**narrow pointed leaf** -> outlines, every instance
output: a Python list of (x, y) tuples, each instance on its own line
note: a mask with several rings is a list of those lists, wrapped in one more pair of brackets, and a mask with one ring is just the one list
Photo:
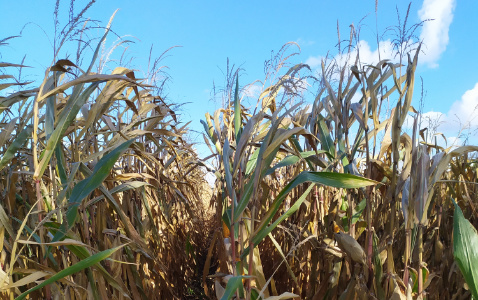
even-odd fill
[(242, 279), (245, 278), (250, 278), (250, 276), (235, 276), (233, 277), (232, 277), (228, 280), (224, 294), (221, 298), (221, 300), (227, 300), (232, 299), (235, 293), (238, 289), (243, 287)]
[(117, 247), (100, 252), (85, 259), (57, 273), (40, 284), (30, 289), (23, 293), (15, 299), (18, 300), (25, 299), (27, 295), (34, 291), (42, 288), (45, 286), (55, 282), (65, 277), (76, 273), (86, 268), (90, 267), (107, 258), (125, 245), (122, 245)]
[(474, 299), (478, 299), (478, 235), (477, 231), (471, 223), (465, 218), (461, 209), (455, 202), (455, 203), (453, 241), (453, 251), (454, 257)]
[(0, 161), (0, 170), (2, 170), (14, 157), (20, 148), (24, 146), (27, 140), (31, 135), (33, 127), (30, 125), (25, 128), (25, 129), (21, 131), (15, 139), (13, 143), (8, 147), (4, 155)]
[[(74, 225), (78, 212), (78, 208), (82, 200), (86, 198), (89, 194), (99, 187), (109, 174), (111, 170), (121, 154), (133, 143), (133, 139), (125, 142), (102, 158), (96, 165), (92, 173), (92, 175), (81, 181), (74, 187), (71, 193), (71, 196), (68, 201), (69, 205), (67, 213), (67, 227), (65, 228), (65, 232)], [(52, 240), (57, 241), (64, 237), (64, 232), (59, 231)]]
[(242, 121), (241, 114), (241, 108), (239, 94), (239, 88), (238, 75), (236, 75), (236, 82), (234, 98), (234, 124), (236, 143), (240, 138), (240, 133)]
[[(296, 187), (307, 182), (317, 184), (322, 184), (328, 186), (339, 188), (358, 188), (373, 185), (378, 183), (376, 181), (353, 175), (341, 173), (323, 172), (316, 172), (304, 171), (295, 178), (287, 185), (281, 191), (270, 207), (269, 211), (267, 212), (262, 221), (254, 233), (253, 241), (254, 245), (258, 245), (279, 223), (287, 218), (297, 210), (310, 192), (313, 186), (312, 184), (291, 207), (290, 209), (275, 221), (272, 225), (268, 226), (269, 223), (280, 208), (287, 195)], [(245, 257), (248, 253), (250, 248), (246, 248), (241, 257)]]

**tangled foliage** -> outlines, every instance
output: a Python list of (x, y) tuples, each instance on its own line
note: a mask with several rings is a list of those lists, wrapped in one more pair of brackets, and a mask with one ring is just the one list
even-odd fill
[[(137, 79), (134, 70), (117, 66), (109, 75), (103, 72), (108, 59), (98, 55), (110, 28), (109, 23), (85, 70), (80, 65), (85, 48), (79, 48), (76, 62), (58, 58), (62, 44), (81, 35), (80, 25), (85, 9), (55, 39), (55, 59), (38, 88), (21, 88), (30, 84), (13, 75), (12, 70), (25, 68), (22, 64), (0, 63), (0, 91), (17, 86), (19, 91), (0, 97), (0, 219), (1, 251), (0, 292), (2, 297), (21, 299), (192, 299), (203, 298), (234, 299), (424, 299), (466, 299), (477, 294), (477, 226), (476, 195), (477, 165), (474, 145), (445, 149), (430, 141), (426, 128), (419, 128), (419, 114), (412, 105), (420, 45), (400, 55), (400, 64), (383, 60), (374, 65), (362, 65), (358, 51), (353, 52), (353, 27), (349, 47), (341, 55), (346, 61), (323, 62), (320, 78), (314, 78), (308, 65), (287, 65), (298, 45), (289, 42), (265, 64), (266, 78), (255, 108), (246, 108), (237, 70), (229, 72), (223, 96), (224, 107), (204, 118), (204, 139), (212, 155), (201, 160), (187, 137), (188, 127), (179, 120), (175, 106), (160, 97), (165, 80), (157, 59), (145, 80)], [(411, 133), (403, 130), (407, 115), (415, 121)], [(206, 170), (216, 176), (213, 189), (206, 180)], [(387, 113), (381, 107), (390, 100), (396, 106)], [(310, 106), (302, 102), (307, 94), (315, 95)], [(309, 84), (318, 84), (318, 91), (312, 91)], [(408, 64), (401, 63), (406, 53)]]

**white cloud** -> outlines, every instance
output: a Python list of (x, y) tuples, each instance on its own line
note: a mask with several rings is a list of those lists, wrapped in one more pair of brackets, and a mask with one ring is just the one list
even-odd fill
[(424, 23), (420, 36), (420, 39), (424, 41), (424, 45), (423, 49), (425, 54), (421, 56), (421, 63), (424, 63), (433, 68), (438, 66), (437, 62), (441, 54), (445, 51), (449, 41), (449, 27), (453, 20), (453, 11), (455, 7), (455, 0), (424, 0), (422, 7), (418, 13), (420, 20), (424, 21), (428, 19), (435, 19), (432, 21), (428, 21)]
[(462, 126), (466, 126), (477, 127), (478, 125), (478, 84), (477, 82), (473, 88), (465, 92), (459, 101), (455, 101), (452, 105), (447, 115), (449, 120), (454, 120)]
[[(375, 65), (381, 60), (388, 59), (392, 61), (396, 61), (396, 60), (392, 43), (390, 40), (380, 41), (379, 46), (374, 50), (372, 50), (368, 42), (364, 40), (360, 40), (354, 49), (350, 53), (338, 54), (332, 60), (339, 66), (343, 66), (346, 64), (351, 65), (355, 64), (355, 60), (357, 55), (358, 50), (360, 54), (360, 62), (362, 66), (372, 64), (370, 65)], [(325, 57), (320, 55), (318, 56), (311, 56), (307, 59), (305, 63), (309, 65), (313, 69), (318, 69), (320, 74), (321, 62)], [(330, 59), (328, 59), (327, 63), (330, 63)]]
[(311, 69), (316, 69), (320, 67), (321, 66), (321, 62), (324, 57), (319, 55), (320, 56), (311, 56), (307, 59), (305, 63), (309, 65)]
[(421, 127), (436, 128), (438, 129), (443, 124), (447, 122), (447, 115), (441, 112), (429, 111), (430, 112), (423, 113), (421, 117)]
[[(423, 128), (427, 127), (428, 128), (439, 128), (445, 121), (446, 123), (447, 115), (441, 112), (429, 111), (430, 112), (426, 112), (421, 115), (421, 119), (422, 120), (418, 120), (419, 123), (421, 121), (421, 126), (418, 124), (419, 127)], [(407, 114), (403, 126), (406, 130), (412, 130), (413, 128), (414, 118), (411, 114)]]
[[(417, 12), (421, 21), (425, 21), (420, 34), (420, 39), (425, 43), (422, 47), (423, 52), (420, 56), (419, 62), (433, 68), (438, 66), (437, 62), (449, 43), (449, 28), (453, 20), (453, 12), (456, 4), (456, 0), (424, 0), (421, 9)], [(373, 51), (368, 42), (364, 40), (360, 40), (356, 48), (349, 55), (345, 54), (338, 54), (333, 58), (341, 67), (346, 63), (354, 63), (358, 48), (360, 52), (361, 64), (376, 64), (379, 60), (379, 48), (380, 50), (380, 59), (389, 59), (396, 61), (392, 42), (389, 40), (379, 42), (379, 46)], [(325, 56), (310, 56), (305, 63), (309, 65), (312, 69), (320, 69), (321, 63)]]
[[(339, 67), (341, 68), (345, 65), (352, 66), (355, 62), (358, 50), (360, 57), (360, 63), (362, 66), (371, 65), (376, 65), (381, 60), (387, 59), (394, 63), (398, 62), (398, 56), (395, 56), (395, 52), (393, 46), (392, 41), (388, 40), (382, 41), (379, 42), (379, 46), (374, 51), (366, 40), (360, 40), (355, 47), (350, 53), (338, 54), (332, 59), (329, 58), (325, 61), (326, 65), (330, 65), (333, 61)], [(326, 60), (324, 56), (318, 55), (320, 56), (310, 56), (305, 63), (309, 65), (311, 69), (316, 71), (318, 74), (322, 74), (321, 66), (322, 60)], [(358, 102), (362, 97), (362, 93), (358, 90), (354, 95), (351, 100), (352, 103)], [(334, 82), (339, 80), (339, 73), (335, 72), (331, 76), (331, 81)]]
[(428, 111), (430, 112), (423, 113), (422, 115), (422, 119), (423, 121), (432, 120), (436, 120), (445, 117), (445, 116), (442, 112)]
[[(449, 42), (449, 28), (453, 20), (453, 12), (456, 4), (456, 0), (424, 0), (421, 8), (417, 13), (421, 21), (425, 21), (420, 34), (420, 39), (425, 43), (422, 47), (423, 52), (420, 56), (419, 62), (433, 68), (438, 66), (438, 61), (441, 55), (446, 49)], [(349, 54), (339, 54), (334, 57), (334, 61), (340, 66), (354, 63), (358, 49), (360, 52), (360, 58), (362, 65), (379, 63), (379, 51), (380, 53), (380, 59), (389, 59), (394, 62), (397, 62), (398, 56), (396, 57), (392, 42), (389, 40), (379, 42), (379, 46), (374, 51), (366, 40), (360, 40), (357, 44), (355, 49)], [(321, 55), (316, 56), (311, 56), (304, 62), (314, 69), (321, 71), (321, 62), (325, 57)]]
[[(371, 65), (377, 64), (380, 60), (387, 59), (393, 61), (395, 60), (394, 55), (394, 51), (392, 43), (390, 40), (382, 41), (379, 42), (379, 47), (372, 52), (370, 45), (364, 40), (360, 40), (358, 46), (360, 53), (360, 60), (362, 65), (367, 64), (373, 64)], [(353, 51), (353, 55), (352, 58), (355, 59), (356, 51)], [(380, 52), (380, 57), (379, 55)]]
[[(427, 140), (432, 140), (431, 134), (436, 133), (443, 133), (447, 138), (447, 147), (452, 145), (459, 146), (464, 142), (464, 138), (468, 137), (467, 144), (478, 144), (478, 136), (474, 136), (475, 132), (478, 128), (478, 82), (472, 89), (468, 90), (462, 95), (461, 99), (454, 102), (446, 114), (440, 112), (430, 111), (422, 114), (422, 119), (421, 128), (429, 128)], [(405, 130), (411, 130), (413, 126), (413, 120), (411, 116), (408, 115), (404, 123)], [(438, 145), (445, 146), (444, 141), (441, 137), (437, 137)], [(457, 137), (456, 134), (462, 134)]]

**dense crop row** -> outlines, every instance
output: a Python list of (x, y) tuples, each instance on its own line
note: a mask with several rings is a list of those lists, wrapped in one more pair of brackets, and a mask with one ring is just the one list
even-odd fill
[[(478, 177), (474, 145), (445, 149), (429, 141), (427, 128), (420, 127), (420, 114), (414, 107), (415, 75), (421, 44), (399, 50), (399, 63), (383, 60), (373, 65), (361, 64), (359, 52), (352, 52), (356, 33), (353, 28), (345, 66), (335, 61), (324, 62), (318, 79), (305, 64), (286, 67), (295, 44), (286, 44), (268, 65), (266, 82), (254, 108), (245, 108), (238, 72), (232, 72), (224, 96), (226, 106), (204, 117), (204, 140), (212, 155), (201, 160), (187, 137), (188, 127), (178, 120), (173, 104), (164, 101), (153, 79), (138, 80), (132, 70), (119, 66), (110, 74), (102, 74), (98, 55), (109, 30), (109, 24), (85, 71), (72, 60), (55, 58), (38, 88), (21, 88), (0, 98), (0, 232), (2, 244), (0, 283), (1, 296), (11, 299), (170, 299), (174, 298), (317, 299), (467, 299), (472, 295), (478, 299), (476, 182)], [(28, 85), (13, 76), (14, 70), (26, 67), (20, 64), (0, 63), (0, 90)], [(320, 86), (310, 104), (303, 102), (310, 83)], [(213, 190), (206, 181), (206, 171), (216, 175)], [(415, 122), (407, 133), (403, 125), (407, 116)], [(395, 103), (389, 112), (384, 108), (384, 103)], [(64, 41), (75, 31), (67, 29)], [(69, 26), (78, 27), (80, 17)]]

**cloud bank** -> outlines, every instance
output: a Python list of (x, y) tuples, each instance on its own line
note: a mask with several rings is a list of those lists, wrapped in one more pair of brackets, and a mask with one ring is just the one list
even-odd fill
[(420, 39), (425, 43), (423, 48), (424, 52), (420, 58), (421, 62), (432, 68), (436, 68), (438, 65), (438, 61), (442, 53), (445, 51), (449, 41), (449, 28), (453, 20), (453, 12), (456, 4), (454, 0), (424, 0), (422, 7), (418, 12), (419, 17), (421, 21), (432, 19), (434, 20), (424, 22), (420, 36)]
[[(429, 128), (429, 133), (439, 132), (448, 137), (447, 142), (448, 146), (453, 145), (458, 146), (465, 142), (464, 138), (469, 134), (468, 139), (469, 137), (468, 143), (476, 144), (478, 142), (478, 138), (475, 134), (478, 128), (478, 81), (473, 88), (465, 92), (460, 99), (454, 102), (446, 113), (431, 111), (422, 114), (421, 123), (421, 128)], [(404, 125), (406, 129), (411, 130), (413, 126), (413, 119), (409, 114), (405, 121)], [(440, 145), (445, 146), (441, 137), (438, 137), (438, 141)], [(458, 134), (462, 134), (461, 135), (457, 137)]]
[[(431, 68), (436, 68), (441, 55), (446, 49), (449, 42), (449, 29), (454, 17), (453, 13), (456, 5), (456, 0), (424, 0), (421, 8), (418, 13), (420, 21), (424, 21), (419, 38), (424, 43), (418, 63), (426, 65)], [(381, 41), (378, 46), (374, 51), (366, 40), (360, 40), (350, 55), (342, 54), (337, 54), (334, 58), (337, 63), (342, 66), (350, 60), (353, 62), (356, 56), (357, 50), (360, 51), (360, 57), (362, 64), (376, 64), (379, 60), (379, 49), (381, 59), (388, 59), (395, 60), (396, 55), (391, 40)], [(321, 63), (324, 56), (321, 55), (317, 56), (310, 56), (305, 63), (309, 65), (312, 69), (320, 69)]]
[(466, 91), (463, 95), (459, 101), (455, 101), (452, 105), (447, 115), (448, 119), (462, 126), (478, 127), (478, 83), (471, 89)]

